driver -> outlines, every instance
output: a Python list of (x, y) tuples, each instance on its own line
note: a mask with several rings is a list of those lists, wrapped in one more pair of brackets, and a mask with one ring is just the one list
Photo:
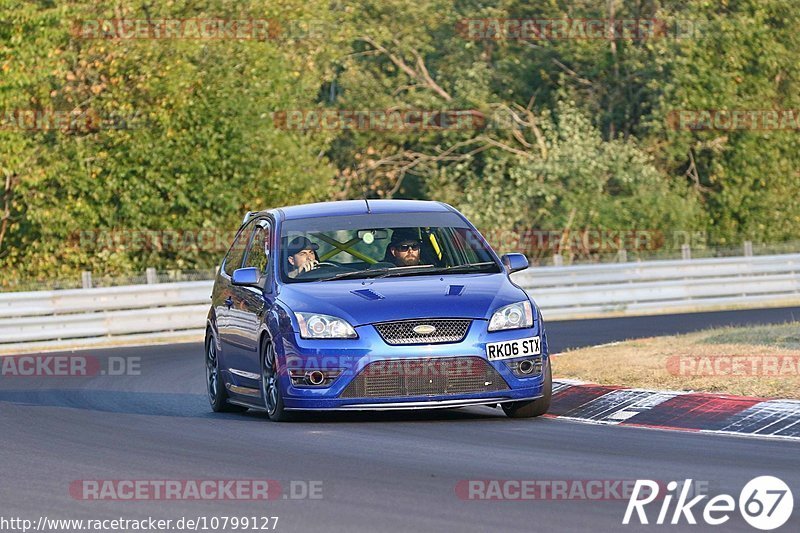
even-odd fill
[(410, 228), (401, 228), (394, 230), (387, 252), (388, 257), (397, 267), (408, 266), (415, 266), (420, 264), (420, 256), (421, 240), (416, 229)]
[(295, 278), (298, 274), (318, 268), (319, 262), (316, 252), (319, 248), (318, 244), (314, 243), (305, 237), (300, 236), (295, 238), (289, 242), (287, 246), (288, 252), (288, 260), (287, 273), (290, 278)]

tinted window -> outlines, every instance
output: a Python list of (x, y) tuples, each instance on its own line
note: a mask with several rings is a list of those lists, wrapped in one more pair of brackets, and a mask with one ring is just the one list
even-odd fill
[(262, 278), (267, 273), (270, 253), (270, 242), (271, 226), (268, 220), (262, 220), (257, 221), (245, 261), (244, 266), (258, 268), (262, 274)]
[(298, 282), (381, 276), (410, 276), (430, 274), (497, 273), (500, 269), (482, 238), (460, 217), (453, 213), (366, 214), (347, 217), (324, 217), (286, 221), (282, 226), (281, 241), (281, 278), (288, 282)]
[(224, 261), (224, 271), (228, 276), (232, 276), (234, 270), (235, 270), (241, 266), (247, 244), (253, 228), (252, 220), (237, 236), (228, 252)]

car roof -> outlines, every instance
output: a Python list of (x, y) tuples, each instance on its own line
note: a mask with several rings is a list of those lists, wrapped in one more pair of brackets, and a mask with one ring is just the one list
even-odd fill
[[(347, 216), (368, 214), (366, 200), (355, 200), (324, 202), (283, 207), (272, 210), (280, 213), (282, 219), (287, 220), (323, 217), (330, 216)], [(447, 212), (453, 209), (444, 203), (433, 201), (409, 200), (379, 200), (368, 200), (370, 214), (434, 212)]]

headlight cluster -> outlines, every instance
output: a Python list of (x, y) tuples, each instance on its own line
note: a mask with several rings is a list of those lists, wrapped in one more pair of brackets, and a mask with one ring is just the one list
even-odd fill
[(533, 318), (532, 307), (529, 301), (525, 301), (519, 302), (505, 306), (497, 310), (492, 316), (488, 328), (490, 332), (494, 331), (527, 328), (533, 326)]
[(345, 320), (334, 316), (315, 313), (307, 313), (295, 312), (299, 327), (301, 337), (305, 339), (338, 339), (357, 338), (358, 336), (353, 327)]

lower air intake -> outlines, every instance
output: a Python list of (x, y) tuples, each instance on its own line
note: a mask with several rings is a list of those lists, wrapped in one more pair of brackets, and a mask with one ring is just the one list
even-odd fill
[(477, 357), (452, 357), (448, 358), (419, 358), (378, 361), (368, 364), (341, 393), (341, 398), (384, 398), (418, 396), (434, 396), (456, 394), (505, 391), (509, 389), (508, 385), (492, 366), (484, 359)]

